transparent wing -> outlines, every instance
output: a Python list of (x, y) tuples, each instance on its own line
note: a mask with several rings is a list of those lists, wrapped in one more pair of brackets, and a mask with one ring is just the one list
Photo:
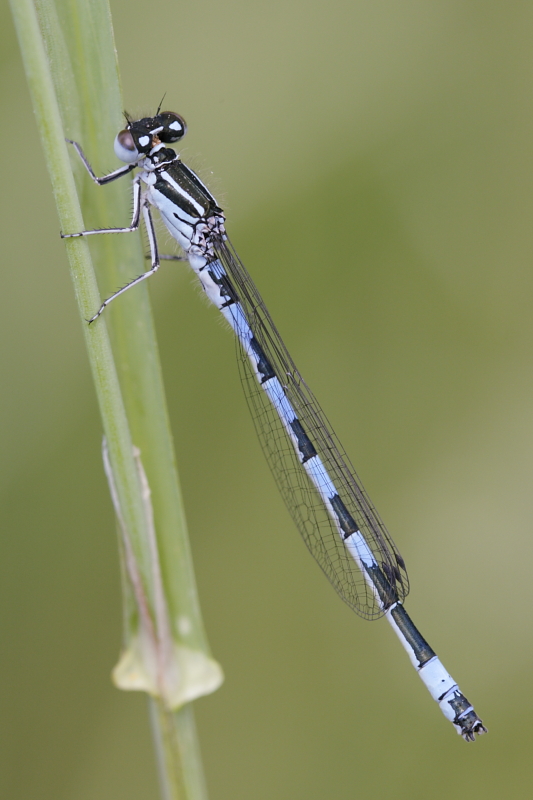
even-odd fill
[[(230, 243), (218, 241), (215, 248), (219, 260), (211, 263), (210, 268), (216, 275), (217, 283), (224, 286), (226, 294), (239, 304), (244, 318), (268, 364), (273, 370), (308, 439), (318, 454), (327, 473), (325, 477), (329, 486), (333, 483), (342, 505), (353, 519), (377, 562), (380, 582), (388, 584), (385, 593), (388, 598), (402, 600), (410, 589), (404, 562), (316, 400), (302, 378), (284, 345), (256, 288)], [(284, 424), (260, 383), (250, 362), (249, 353), (237, 336), (238, 361), (247, 402), (266, 457), (285, 502), (308, 548), (342, 599), (361, 616), (371, 619), (381, 616), (389, 602), (380, 602), (375, 590), (375, 578), (370, 581), (364, 576), (345, 543), (323, 500), (302, 464)]]

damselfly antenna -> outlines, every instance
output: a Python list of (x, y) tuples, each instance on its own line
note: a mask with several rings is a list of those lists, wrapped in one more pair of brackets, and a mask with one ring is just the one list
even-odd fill
[(163, 102), (167, 92), (165, 92), (159, 104), (156, 114), (156, 116), (159, 115), (162, 105)]

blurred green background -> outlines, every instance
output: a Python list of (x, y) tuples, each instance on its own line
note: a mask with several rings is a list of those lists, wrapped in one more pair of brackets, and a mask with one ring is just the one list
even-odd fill
[[(242, 396), (230, 335), (201, 297), (186, 267), (170, 264), (150, 282), (202, 606), (212, 651), (227, 673), (222, 690), (195, 703), (211, 800), (361, 798), (531, 798), (533, 764), (530, 755), (533, 477), (532, 66), (533, 8), (529, 2), (346, 2), (190, 2), (115, 0), (112, 6), (126, 106), (133, 115), (152, 112), (166, 90), (165, 106), (183, 113), (190, 127), (181, 154), (204, 178), (227, 213), (229, 232), (301, 370), (314, 390), (408, 563), (413, 588), (406, 608), (489, 727), (490, 734), (468, 747), (441, 716), (385, 621), (365, 623), (342, 604), (305, 551), (263, 460)], [(101, 428), (58, 224), (11, 22), (1, 8), (2, 248), (2, 523), (1, 796), (13, 800), (142, 800), (159, 796), (144, 696), (114, 690), (109, 677), (121, 645), (120, 589), (114, 518), (100, 460)], [(110, 145), (109, 163), (94, 165), (99, 174), (117, 165)]]

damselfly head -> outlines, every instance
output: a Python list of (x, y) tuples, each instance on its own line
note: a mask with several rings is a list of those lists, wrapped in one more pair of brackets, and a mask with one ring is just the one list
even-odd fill
[(133, 163), (143, 156), (148, 154), (153, 147), (160, 143), (175, 143), (185, 135), (187, 128), (185, 121), (180, 115), (174, 112), (160, 112), (156, 116), (137, 120), (129, 120), (126, 128), (118, 133), (114, 145), (115, 153), (119, 159), (127, 163)]

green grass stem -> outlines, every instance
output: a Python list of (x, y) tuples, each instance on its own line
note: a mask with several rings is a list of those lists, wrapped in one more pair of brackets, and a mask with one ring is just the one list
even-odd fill
[[(181, 686), (181, 697), (192, 698), (213, 690), (222, 677), (218, 665), (211, 659), (199, 609), (153, 325), (146, 286), (141, 285), (115, 302), (97, 322), (89, 327), (86, 321), (101, 304), (93, 263), (104, 295), (146, 269), (139, 235), (133, 234), (86, 239), (67, 240), (65, 244), (107, 443), (108, 461), (122, 533), (139, 579), (138, 588), (156, 630), (159, 624), (158, 607), (167, 623), (173, 651), (181, 654), (172, 666), (189, 686)], [(65, 142), (65, 136), (79, 141), (98, 175), (114, 168), (112, 141), (122, 126), (122, 102), (110, 11), (106, 0), (56, 0), (11, 0), (12, 10), (62, 230), (71, 233), (89, 227), (127, 224), (131, 212), (126, 179), (105, 187), (94, 186)], [(168, 698), (155, 697), (152, 713), (165, 797), (198, 800), (206, 797), (191, 706), (174, 709)], [(142, 626), (139, 598), (126, 567), (126, 652)], [(83, 221), (78, 196), (82, 199), (85, 216)], [(180, 656), (188, 653), (186, 670)], [(149, 488), (143, 495), (143, 479)], [(191, 674), (198, 665), (200, 676)], [(133, 445), (141, 454), (136, 460)]]

